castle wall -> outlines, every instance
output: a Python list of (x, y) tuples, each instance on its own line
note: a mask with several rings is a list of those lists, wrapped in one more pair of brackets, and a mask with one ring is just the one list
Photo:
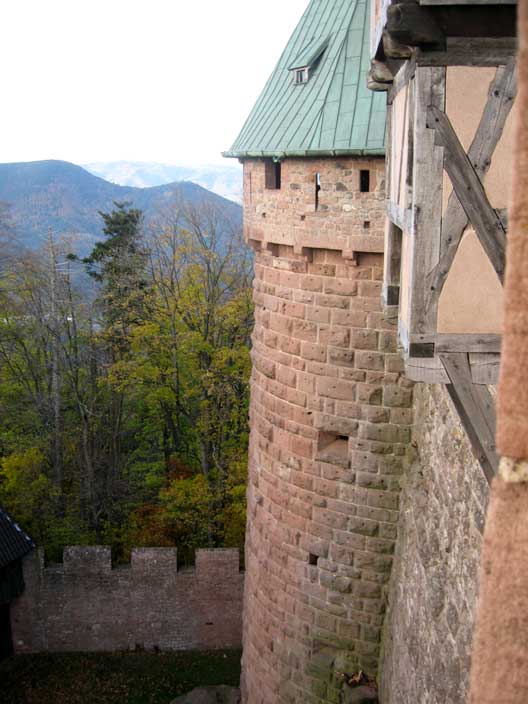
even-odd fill
[[(245, 162), (245, 234), (256, 249), (254, 293), (256, 303), (253, 360), (244, 629), (243, 680), (244, 701), (248, 704), (274, 704), (278, 702), (321, 703), (338, 701), (342, 672), (353, 673), (360, 667), (375, 675), (384, 609), (383, 590), (389, 578), (398, 516), (399, 477), (410, 438), (412, 384), (402, 375), (403, 365), (397, 350), (395, 322), (381, 311), (382, 253), (367, 253), (383, 229), (383, 161), (371, 160), (376, 169), (373, 192), (359, 193), (359, 172), (366, 160), (289, 160), (283, 163), (281, 190), (264, 189), (263, 161)], [(308, 209), (315, 172), (324, 173), (321, 184), (327, 183), (327, 209), (323, 218)], [(373, 239), (352, 259), (348, 231)]]
[(389, 592), (389, 607), (385, 627), (381, 667), (383, 704), (401, 704), (405, 702), (419, 702), (423, 704), (459, 704), (467, 699), (471, 643), (478, 586), (478, 569), (483, 528), (489, 491), (482, 469), (472, 454), (469, 442), (444, 386), (419, 384), (415, 386), (413, 441), (417, 454), (414, 462), (405, 473), (400, 504), (399, 532)]
[(177, 549), (165, 548), (133, 549), (130, 566), (112, 568), (109, 547), (70, 547), (65, 549), (63, 565), (44, 568), (39, 554), (33, 553), (24, 559), (25, 592), (12, 604), (11, 616), (15, 652), (106, 651), (128, 650), (136, 648), (168, 650), (240, 648), (243, 581), (244, 577), (239, 570), (239, 555), (237, 549), (197, 550), (195, 569), (177, 571)]
[[(296, 253), (302, 253), (302, 248), (310, 247), (343, 251), (347, 257), (352, 251), (383, 252), (385, 203), (384, 196), (385, 167), (383, 158), (360, 158), (342, 157), (338, 159), (286, 159), (281, 164), (281, 189), (266, 189), (264, 160), (248, 160), (244, 162), (244, 229), (246, 240), (253, 245), (282, 244), (293, 246)], [(361, 192), (360, 186), (360, 170), (370, 171), (370, 192)], [(318, 173), (320, 189), (316, 200), (316, 178)]]

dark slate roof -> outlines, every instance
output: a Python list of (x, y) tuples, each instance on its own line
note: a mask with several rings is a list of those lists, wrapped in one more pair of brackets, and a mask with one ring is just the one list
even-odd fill
[[(234, 144), (224, 157), (265, 157), (363, 155), (383, 155), (385, 150), (386, 93), (370, 91), (367, 87), (367, 75), (370, 65), (370, 23), (369, 0), (311, 0), (265, 87)], [(292, 70), (303, 66), (310, 66), (310, 77), (306, 83), (295, 84)]]
[(9, 515), (1, 506), (0, 509), (0, 568), (4, 567), (17, 559), (22, 557), (35, 548), (34, 542)]

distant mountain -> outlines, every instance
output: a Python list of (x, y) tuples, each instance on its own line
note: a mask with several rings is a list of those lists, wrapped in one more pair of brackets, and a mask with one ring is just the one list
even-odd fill
[(82, 165), (90, 172), (107, 180), (124, 186), (147, 187), (162, 185), (177, 181), (191, 181), (217, 194), (240, 203), (242, 199), (242, 169), (238, 164), (226, 161), (226, 166), (208, 165), (192, 167), (171, 165), (151, 162), (116, 161), (114, 162), (99, 162)]
[(231, 220), (241, 224), (242, 214), (240, 205), (217, 195), (194, 183), (184, 181), (160, 186), (144, 188), (116, 185), (96, 176), (81, 167), (68, 162), (51, 160), (45, 161), (0, 164), (0, 202), (8, 203), (12, 224), (16, 234), (23, 244), (34, 248), (40, 244), (50, 225), (56, 235), (69, 235), (76, 243), (75, 247), (81, 255), (89, 251), (95, 241), (102, 238), (102, 220), (97, 211), (107, 212), (113, 208), (114, 201), (129, 201), (144, 212), (147, 225), (158, 213), (165, 213), (177, 201), (209, 204), (218, 208)]

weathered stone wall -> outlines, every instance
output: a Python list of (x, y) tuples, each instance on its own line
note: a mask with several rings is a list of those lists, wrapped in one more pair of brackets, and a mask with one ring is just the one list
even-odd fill
[[(354, 251), (383, 252), (385, 212), (384, 191), (385, 163), (383, 158), (365, 158), (341, 157), (337, 159), (285, 159), (281, 165), (281, 188), (276, 190), (265, 188), (265, 160), (244, 161), (244, 229), (246, 239), (253, 244), (283, 244), (293, 246), (296, 253), (302, 253), (302, 248), (309, 247), (342, 251), (346, 257)], [(368, 170), (370, 175), (370, 192), (360, 192), (360, 170)], [(316, 177), (319, 173), (320, 188), (316, 208)]]
[(444, 386), (415, 385), (413, 444), (418, 454), (404, 476), (397, 546), (389, 593), (389, 607), (385, 627), (381, 667), (383, 704), (400, 704), (415, 702), (422, 704), (460, 704), (467, 699), (471, 641), (478, 584), (478, 569), (481, 541), (489, 489), (480, 466), (472, 454), (469, 442)]
[[(245, 600), (243, 674), (244, 701), (248, 704), (274, 704), (278, 702), (321, 703), (339, 701), (340, 672), (352, 673), (359, 667), (376, 672), (383, 613), (382, 586), (388, 581), (396, 532), (399, 485), (403, 457), (410, 439), (411, 384), (403, 377), (394, 324), (381, 310), (382, 254), (360, 252), (354, 262), (340, 232), (370, 231), (374, 241), (383, 228), (383, 169), (380, 160), (371, 160), (381, 174), (372, 193), (358, 193), (359, 168), (364, 168), (363, 160), (332, 160), (283, 162), (281, 190), (264, 189), (263, 162), (245, 163), (245, 234), (257, 250), (255, 265), (256, 324), (254, 333)], [(315, 172), (323, 173), (328, 207), (323, 218), (308, 212)]]
[(239, 555), (237, 549), (197, 550), (195, 569), (177, 571), (177, 549), (163, 548), (133, 549), (130, 566), (112, 568), (109, 547), (71, 547), (65, 549), (63, 565), (44, 568), (39, 554), (33, 553), (24, 560), (25, 592), (12, 604), (11, 615), (14, 648), (17, 653), (48, 651), (117, 651), (137, 648), (168, 650), (233, 648), (241, 646), (243, 575), (239, 570)]

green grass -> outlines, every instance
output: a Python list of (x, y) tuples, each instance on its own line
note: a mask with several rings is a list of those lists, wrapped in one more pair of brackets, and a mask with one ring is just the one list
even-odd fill
[(192, 652), (153, 654), (149, 653), (79, 654), (54, 654), (22, 655), (0, 662), (0, 703), (5, 704), (168, 704), (174, 698), (198, 686), (222, 684), (239, 686), (241, 651), (222, 651), (200, 652)]

